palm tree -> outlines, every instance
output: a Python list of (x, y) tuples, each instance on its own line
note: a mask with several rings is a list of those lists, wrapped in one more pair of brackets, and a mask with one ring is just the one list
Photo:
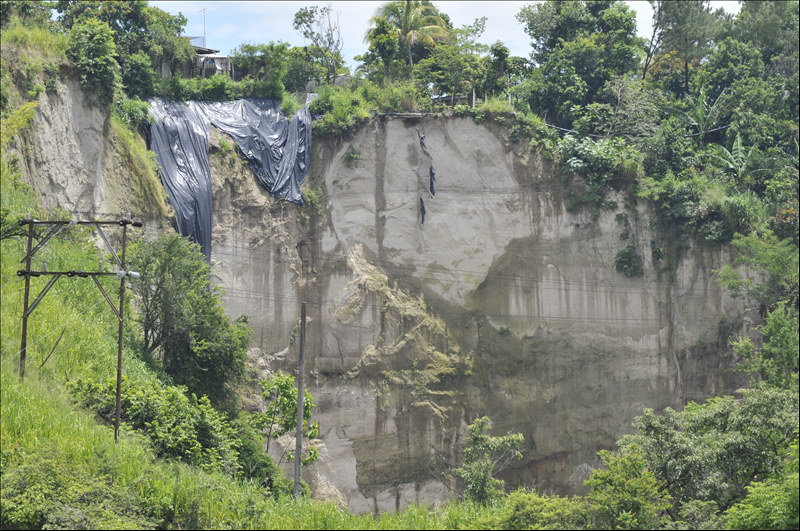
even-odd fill
[(426, 0), (396, 0), (384, 4), (377, 9), (371, 20), (374, 26), (375, 20), (382, 17), (399, 30), (401, 40), (405, 46), (409, 67), (413, 68), (412, 48), (418, 43), (429, 46), (434, 45), (436, 41), (446, 39), (449, 35), (447, 28), (447, 24), (436, 8)]

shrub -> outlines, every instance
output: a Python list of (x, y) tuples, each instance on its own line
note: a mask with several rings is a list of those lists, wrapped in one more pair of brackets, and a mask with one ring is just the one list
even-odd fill
[(151, 122), (153, 118), (150, 112), (150, 106), (147, 102), (137, 99), (121, 98), (115, 106), (114, 111), (118, 118), (132, 130), (143, 129)]
[(5, 529), (142, 529), (155, 528), (158, 522), (152, 518), (152, 511), (133, 488), (113, 484), (113, 478), (106, 476), (93, 476), (69, 464), (51, 446), (48, 451), (24, 455), (21, 462), (11, 467), (3, 466), (3, 491), (1, 499), (0, 524)]
[(568, 175), (581, 175), (585, 177), (589, 190), (581, 196), (576, 196), (571, 206), (576, 207), (587, 204), (597, 207), (606, 207), (605, 196), (611, 188), (620, 189), (626, 184), (633, 184), (643, 175), (642, 156), (635, 148), (629, 145), (622, 138), (604, 139), (595, 141), (587, 137), (580, 138), (570, 135), (561, 140), (558, 153), (562, 167)]
[(629, 243), (625, 248), (617, 253), (615, 259), (615, 269), (629, 277), (638, 277), (643, 275), (643, 262), (637, 251), (636, 247), (634, 243)]
[(367, 104), (358, 93), (354, 93), (340, 87), (322, 86), (319, 90), (317, 98), (311, 103), (310, 108), (312, 115), (320, 117), (314, 121), (313, 127), (316, 134), (323, 135), (333, 135), (340, 136), (346, 134), (369, 117), (370, 113)]
[(504, 508), (491, 527), (495, 529), (512, 529), (516, 530), (535, 529), (547, 530), (558, 529), (585, 529), (589, 522), (588, 505), (583, 499), (557, 496), (550, 496), (519, 490), (510, 494), (507, 499)]
[(155, 93), (155, 88), (157, 79), (157, 75), (152, 66), (150, 58), (145, 53), (140, 51), (127, 57), (124, 62), (122, 73), (122, 81), (128, 96), (132, 98), (146, 99), (152, 97)]
[[(132, 380), (125, 377), (122, 384), (121, 397), (124, 422), (146, 435), (157, 455), (166, 458), (176, 458), (209, 471), (219, 470), (234, 474), (239, 471), (238, 454), (236, 448), (235, 431), (222, 415), (213, 408), (207, 397), (198, 398), (193, 394), (188, 394), (185, 387), (175, 386), (164, 386), (155, 381)], [(112, 422), (115, 414), (115, 394), (116, 384), (113, 378), (100, 383), (79, 379), (68, 385), (79, 403), (97, 413), (100, 418)]]
[(503, 481), (493, 477), (512, 461), (523, 457), (519, 449), (523, 442), (523, 435), (518, 433), (501, 436), (490, 436), (487, 432), (491, 427), (491, 420), (487, 417), (480, 417), (467, 427), (467, 439), (461, 466), (454, 470), (455, 475), (463, 481), (465, 497), (469, 500), (482, 505), (487, 505), (498, 499), (502, 492)]
[(496, 114), (509, 114), (515, 112), (514, 108), (506, 99), (499, 97), (493, 97), (477, 106), (477, 110), (487, 113)]
[(69, 44), (67, 50), (67, 57), (76, 65), (82, 85), (95, 93), (100, 103), (104, 105), (110, 105), (113, 100), (114, 93), (119, 84), (119, 65), (116, 59), (116, 47), (114, 41), (114, 31), (105, 23), (93, 18), (89, 18), (74, 25), (69, 33)]

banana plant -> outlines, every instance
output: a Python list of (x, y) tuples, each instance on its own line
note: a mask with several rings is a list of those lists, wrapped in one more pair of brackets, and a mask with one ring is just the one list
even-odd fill
[(726, 171), (730, 171), (736, 174), (738, 184), (742, 183), (744, 175), (748, 168), (755, 148), (752, 145), (749, 149), (743, 148), (741, 137), (738, 133), (730, 151), (722, 145), (712, 145), (712, 152), (708, 154), (712, 162)]
[(693, 127), (697, 129), (697, 135), (700, 139), (700, 147), (703, 147), (703, 136), (714, 128), (719, 121), (722, 110), (722, 103), (726, 92), (724, 89), (717, 98), (711, 103), (708, 98), (705, 87), (702, 87), (698, 96), (687, 95), (686, 98), (689, 104), (689, 109), (686, 111), (675, 108), (669, 107), (665, 109), (668, 113), (678, 117), (689, 127)]

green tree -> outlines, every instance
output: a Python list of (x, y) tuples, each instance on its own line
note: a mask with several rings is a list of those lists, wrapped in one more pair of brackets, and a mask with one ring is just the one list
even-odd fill
[(341, 54), (343, 43), (337, 14), (335, 20), (331, 7), (310, 6), (302, 8), (295, 13), (293, 24), (294, 29), (299, 31), (306, 41), (310, 43), (308, 52), (324, 73), (326, 82), (330, 85), (345, 66), (344, 60)]
[(143, 100), (153, 96), (155, 91), (157, 76), (152, 67), (150, 58), (145, 54), (141, 52), (134, 53), (125, 61), (122, 73), (122, 82), (128, 95), (132, 98), (138, 98)]
[(378, 18), (382, 18), (397, 29), (401, 45), (405, 50), (409, 69), (413, 69), (415, 56), (412, 52), (417, 44), (424, 46), (431, 47), (438, 42), (448, 38), (449, 21), (427, 0), (399, 0), (386, 3), (379, 7), (371, 20), (372, 25), (367, 34), (367, 39)]
[(48, 1), (12, 0), (4, 0), (0, 5), (0, 27), (6, 28), (13, 15), (28, 23), (32, 23), (38, 25), (45, 25), (49, 23), (53, 3)]
[[(268, 453), (271, 440), (288, 433), (294, 433), (297, 427), (297, 390), (294, 377), (283, 373), (277, 372), (261, 382), (262, 396), (266, 409), (260, 416), (259, 422), (262, 429), (266, 431), (266, 449)], [(303, 426), (302, 433), (304, 438), (312, 439), (318, 436), (319, 424), (311, 420), (314, 407), (313, 397), (309, 391), (304, 390), (303, 407)], [(301, 457), (301, 463), (305, 466), (318, 459), (318, 449), (313, 446), (308, 446)], [(289, 452), (289, 460), (294, 459), (293, 453)]]
[(595, 1), (565, 2), (561, 0), (550, 1), (524, 7), (517, 15), (518, 20), (524, 24), (527, 32), (532, 38), (533, 56), (540, 66), (538, 75), (533, 79), (530, 106), (534, 112), (551, 117), (557, 124), (568, 127), (577, 116), (577, 111), (580, 107), (597, 101), (599, 92), (610, 79), (628, 73), (637, 67), (645, 44), (636, 35), (635, 13), (621, 1)]
[(760, 78), (764, 73), (764, 65), (759, 50), (751, 44), (728, 38), (717, 45), (711, 54), (707, 57), (697, 75), (698, 81), (701, 85), (707, 88), (709, 99), (717, 99), (723, 92), (729, 91), (736, 80), (751, 78)]
[(726, 396), (711, 398), (705, 404), (689, 403), (681, 413), (668, 408), (659, 416), (648, 408), (634, 423), (636, 433), (622, 437), (618, 443), (623, 452), (630, 450), (643, 453), (649, 468), (674, 501), (675, 509), (669, 512), (673, 519), (679, 520), (682, 506), (693, 501), (714, 502), (717, 513), (744, 499), (747, 484), (766, 479), (781, 469), (783, 452), (797, 436), (798, 424), (798, 397), (796, 392), (763, 387), (741, 391), (742, 399)]
[(662, 484), (648, 468), (645, 453), (632, 446), (625, 451), (614, 454), (606, 450), (598, 452), (606, 468), (596, 469), (585, 483), (591, 490), (586, 497), (590, 505), (589, 512), (594, 529), (657, 529), (662, 520), (662, 515), (670, 506), (670, 495), (662, 491)]
[(519, 450), (525, 438), (519, 433), (510, 433), (504, 436), (492, 436), (487, 433), (491, 428), (492, 421), (486, 416), (477, 419), (467, 427), (467, 437), (461, 466), (454, 469), (455, 476), (462, 480), (464, 487), (463, 493), (467, 499), (483, 505), (489, 504), (498, 498), (502, 493), (503, 481), (492, 477), (509, 465), (512, 461), (521, 459), (522, 455)]
[(242, 44), (235, 48), (232, 53), (237, 72), (237, 78), (249, 78), (261, 82), (262, 97), (276, 97), (284, 91), (284, 80), (288, 72), (289, 44), (281, 42), (271, 42), (266, 44)]
[(363, 63), (362, 68), (368, 75), (370, 79), (384, 84), (398, 77), (403, 63), (399, 29), (382, 16), (376, 16), (371, 19), (372, 25), (368, 31), (365, 40), (370, 45), (366, 53), (355, 58)]
[(689, 92), (692, 69), (697, 67), (710, 51), (714, 41), (722, 31), (726, 18), (722, 10), (712, 11), (707, 0), (689, 0), (678, 2), (663, 0), (652, 3), (654, 11), (654, 36), (651, 40), (648, 49), (648, 56), (653, 58), (645, 63), (651, 67), (663, 60), (675, 59), (679, 62), (682, 80), (678, 95), (681, 96)]
[(115, 89), (119, 85), (120, 67), (116, 60), (117, 51), (114, 41), (113, 32), (106, 23), (91, 18), (75, 25), (70, 31), (67, 56), (75, 65), (83, 86), (94, 93), (101, 104), (110, 105), (113, 101)]
[[(741, 254), (733, 260), (733, 264), (724, 266), (717, 274), (718, 281), (727, 289), (732, 290), (738, 294), (746, 294), (754, 298), (760, 305), (762, 314), (785, 300), (790, 307), (798, 307), (798, 267), (799, 263), (797, 244), (790, 239), (780, 239), (771, 230), (764, 230), (761, 234), (737, 235), (731, 243)], [(760, 280), (756, 283), (750, 275), (745, 275), (744, 271), (755, 273)]]
[(58, 0), (55, 5), (60, 21), (65, 28), (69, 29), (85, 20), (94, 19), (104, 22), (111, 28), (118, 55), (117, 59), (124, 72), (126, 61), (139, 51), (149, 57), (153, 70), (164, 63), (172, 67), (178, 61), (185, 61), (193, 56), (194, 52), (188, 40), (181, 36), (187, 21), (183, 15), (171, 15), (155, 7), (147, 5), (147, 1), (141, 0), (124, 1), (118, 0), (96, 1), (78, 0)]
[(215, 405), (227, 405), (234, 399), (233, 387), (243, 375), (246, 351), (250, 337), (249, 327), (243, 318), (233, 322), (225, 315), (218, 288), (212, 287), (210, 279), (210, 269), (197, 245), (177, 235), (164, 235), (153, 242), (140, 241), (131, 246), (131, 268), (141, 272), (142, 279), (130, 284), (138, 298), (139, 310), (137, 317), (143, 332), (142, 349), (151, 363), (159, 362), (162, 369), (177, 384), (184, 385), (198, 396), (207, 395)]
[(797, 440), (786, 454), (783, 471), (761, 482), (755, 482), (747, 488), (747, 495), (743, 500), (732, 507), (725, 513), (727, 529), (741, 530), (752, 529), (778, 530), (783, 529), (797, 529), (799, 524), (798, 517), (800, 513), (800, 481), (798, 473), (798, 464), (800, 460)]
[(768, 314), (764, 324), (758, 327), (763, 339), (763, 344), (760, 349), (755, 347), (750, 337), (739, 337), (732, 344), (737, 355), (742, 360), (738, 368), (746, 372), (758, 373), (762, 381), (774, 386), (797, 391), (798, 387), (798, 360), (800, 346), (798, 342), (798, 320), (797, 311), (782, 301)]
[(419, 61), (414, 68), (415, 77), (420, 84), (426, 86), (431, 82), (437, 92), (450, 94), (454, 99), (457, 94), (463, 94), (476, 89), (485, 80), (485, 64), (481, 59), (479, 53), (486, 50), (486, 46), (478, 44), (476, 40), (483, 32), (485, 26), (486, 18), (476, 19), (472, 25), (466, 25), (459, 29), (452, 29), (450, 41), (440, 43), (434, 48), (429, 56)]

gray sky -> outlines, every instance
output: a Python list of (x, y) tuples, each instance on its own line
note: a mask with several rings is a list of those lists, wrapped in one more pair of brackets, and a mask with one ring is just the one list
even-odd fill
[[(292, 27), (294, 13), (303, 6), (314, 5), (324, 6), (329, 2), (311, 1), (150, 1), (152, 5), (171, 13), (181, 12), (188, 20), (186, 31), (188, 35), (203, 36), (203, 18), (205, 13), (206, 45), (227, 54), (238, 45), (245, 42), (258, 43), (281, 40), (294, 45), (304, 45), (303, 39)], [(529, 39), (515, 16), (522, 6), (533, 2), (496, 0), (492, 1), (433, 1), (438, 8), (448, 14), (456, 27), (472, 23), (477, 17), (487, 16), (486, 30), (479, 41), (488, 44), (500, 40), (508, 47), (513, 55), (528, 57), (530, 50)], [(383, 2), (375, 1), (339, 1), (330, 2), (333, 9), (338, 12), (344, 44), (343, 54), (351, 68), (355, 66), (354, 56), (366, 52), (366, 46), (362, 39), (369, 25), (369, 19)], [(646, 1), (630, 1), (626, 1), (637, 13), (638, 34), (648, 38), (651, 27), (652, 10)], [(732, 14), (739, 11), (738, 1), (711, 1), (712, 8), (721, 7)]]

